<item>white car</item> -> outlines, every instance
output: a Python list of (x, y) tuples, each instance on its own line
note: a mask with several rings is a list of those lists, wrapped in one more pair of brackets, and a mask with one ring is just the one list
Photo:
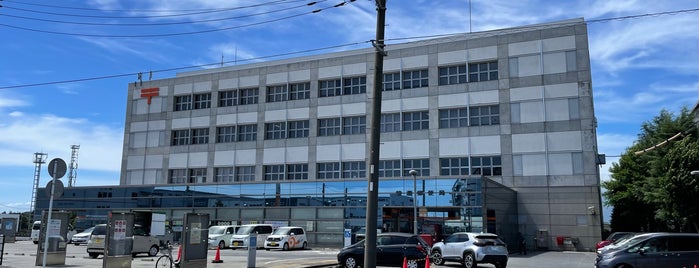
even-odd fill
[(230, 240), (236, 233), (239, 227), (240, 226), (234, 225), (219, 225), (217, 226), (210, 226), (208, 234), (208, 242), (210, 248), (214, 248), (218, 247), (220, 249), (228, 248), (230, 245)]
[(230, 246), (232, 249), (243, 248), (248, 248), (250, 244), (250, 237), (254, 235), (256, 238), (256, 248), (264, 248), (264, 242), (267, 238), (273, 231), (273, 226), (270, 224), (247, 224), (241, 226), (238, 230), (235, 235), (233, 235), (230, 242)]
[(308, 245), (304, 229), (301, 227), (278, 227), (272, 234), (268, 236), (263, 247), (267, 250), (274, 249), (281, 249), (285, 251), (291, 249), (299, 248), (302, 249), (306, 249)]
[[(157, 255), (159, 251), (160, 240), (158, 238), (147, 233), (145, 229), (140, 225), (134, 225), (133, 232), (132, 256), (135, 256), (140, 253), (146, 253), (152, 257)], [(107, 228), (106, 224), (100, 224), (95, 226), (88, 242), (86, 251), (91, 258), (96, 258), (100, 255), (104, 254), (105, 241), (107, 233)]]
[(76, 234), (71, 237), (70, 243), (75, 244), (73, 245), (87, 244), (91, 235), (93, 230), (96, 227), (91, 227), (81, 232)]
[(447, 261), (459, 262), (465, 267), (476, 267), (480, 263), (488, 263), (492, 264), (497, 268), (506, 268), (508, 260), (508, 255), (507, 246), (496, 234), (486, 233), (457, 232), (451, 235), (441, 242), (435, 243), (432, 247), (430, 260), (437, 265), (442, 265)]

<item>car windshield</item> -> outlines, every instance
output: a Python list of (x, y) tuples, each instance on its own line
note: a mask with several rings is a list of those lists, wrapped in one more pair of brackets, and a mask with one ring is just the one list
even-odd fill
[(91, 227), (87, 229), (80, 233), (84, 233), (91, 234), (93, 230), (95, 227)]
[(638, 235), (626, 240), (622, 241), (615, 245), (617, 247), (615, 248), (625, 249), (630, 247), (642, 241), (648, 237), (649, 236), (643, 235)]
[(97, 225), (93, 230), (92, 234), (95, 235), (105, 235), (106, 233), (106, 225)]
[(288, 227), (281, 227), (277, 229), (271, 234), (276, 235), (288, 235), (292, 228)]
[(209, 228), (209, 234), (216, 235), (220, 234), (224, 234), (226, 229), (226, 227), (222, 226), (213, 226)]
[(238, 235), (249, 235), (252, 231), (255, 228), (252, 226), (241, 226), (236, 233)]

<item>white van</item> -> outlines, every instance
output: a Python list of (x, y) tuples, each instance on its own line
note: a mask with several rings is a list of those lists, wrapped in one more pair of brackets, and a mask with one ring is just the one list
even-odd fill
[(280, 227), (270, 234), (264, 242), (264, 246), (266, 250), (275, 249), (281, 249), (285, 251), (291, 249), (299, 248), (302, 249), (306, 249), (308, 245), (304, 229), (301, 227)]
[(263, 248), (265, 242), (267, 238), (273, 231), (273, 226), (270, 224), (247, 224), (245, 225), (241, 225), (235, 235), (233, 235), (230, 241), (230, 246), (232, 249), (241, 248), (247, 248), (250, 242), (250, 235), (256, 235), (257, 239), (257, 248)]
[(233, 235), (235, 235), (239, 227), (240, 226), (234, 225), (218, 225), (209, 227), (208, 239), (210, 248), (214, 248), (218, 247), (218, 248), (222, 249), (226, 248), (230, 246), (230, 241)]
[(41, 221), (35, 221), (32, 226), (31, 234), (30, 235), (31, 239), (34, 244), (38, 244), (39, 243), (39, 239), (41, 227)]

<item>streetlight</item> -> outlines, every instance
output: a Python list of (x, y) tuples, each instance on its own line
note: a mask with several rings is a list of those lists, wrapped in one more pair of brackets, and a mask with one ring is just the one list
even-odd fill
[(416, 180), (416, 176), (418, 173), (416, 170), (412, 169), (408, 172), (413, 178), (414, 183), (413, 198), (414, 196), (413, 203), (413, 207), (414, 225), (414, 234), (418, 234), (418, 228), (417, 209), (417, 203)]

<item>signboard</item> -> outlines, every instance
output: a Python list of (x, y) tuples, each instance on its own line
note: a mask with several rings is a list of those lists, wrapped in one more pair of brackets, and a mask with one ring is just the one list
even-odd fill
[(196, 222), (191, 224), (190, 240), (190, 244), (200, 244), (201, 238), (201, 223)]
[(47, 236), (45, 237), (60, 236), (61, 234), (61, 220), (59, 219), (51, 219), (47, 227), (48, 231), (47, 232)]
[(117, 240), (125, 240), (126, 238), (126, 233), (127, 221), (125, 220), (115, 220), (114, 223), (114, 239)]

